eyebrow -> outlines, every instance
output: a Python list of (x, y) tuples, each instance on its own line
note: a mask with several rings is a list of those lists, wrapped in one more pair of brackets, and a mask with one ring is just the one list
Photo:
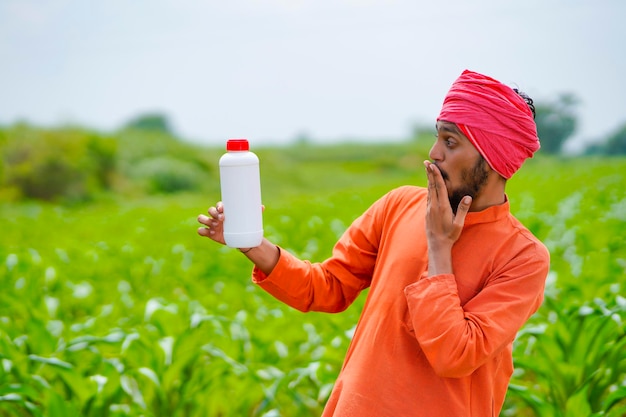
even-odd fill
[(437, 123), (436, 123), (435, 127), (437, 131), (445, 131), (445, 132), (458, 134), (461, 133), (459, 129), (453, 124), (449, 124), (441, 125)]

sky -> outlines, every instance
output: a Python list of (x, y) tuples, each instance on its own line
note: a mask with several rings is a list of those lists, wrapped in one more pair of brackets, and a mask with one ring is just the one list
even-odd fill
[(538, 102), (554, 102), (562, 93), (573, 93), (578, 99), (579, 128), (567, 148), (574, 150), (593, 140), (602, 139), (626, 122), (626, 0), (528, 0), (512, 2), (496, 0), (264, 0), (0, 0), (0, 126), (22, 121), (42, 126), (73, 124), (111, 132), (141, 114), (161, 113), (167, 116), (177, 136), (196, 142), (216, 145), (234, 137), (244, 137), (257, 144), (284, 143), (303, 136), (315, 141), (358, 140), (394, 140), (408, 137), (415, 125), (433, 127), (447, 90), (464, 69), (479, 71), (527, 93)]

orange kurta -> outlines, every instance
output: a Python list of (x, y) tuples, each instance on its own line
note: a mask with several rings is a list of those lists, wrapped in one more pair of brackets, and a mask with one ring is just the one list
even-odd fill
[(268, 277), (255, 268), (252, 280), (280, 300), (301, 311), (339, 312), (346, 309), (363, 289), (370, 287), (368, 297), (337, 381), (322, 416), (346, 417), (453, 416), (498, 416), (512, 372), (512, 343), (520, 327), (540, 306), (549, 265), (549, 252), (523, 225), (510, 214), (508, 201), (480, 212), (468, 212), (463, 231), (452, 251), (454, 273), (427, 277), (428, 264), (425, 218), (427, 189), (405, 186), (392, 191), (380, 199), (351, 225), (335, 246), (332, 257), (321, 263), (303, 262), (282, 249), (277, 265)]

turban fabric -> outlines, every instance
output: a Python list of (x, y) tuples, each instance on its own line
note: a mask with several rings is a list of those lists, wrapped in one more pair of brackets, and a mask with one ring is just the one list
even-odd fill
[(520, 168), (526, 158), (531, 157), (540, 146), (535, 123), (532, 112), (524, 99), (511, 88), (490, 77), (469, 70), (465, 70), (453, 84), (445, 98), (438, 120), (454, 123), (469, 140), (492, 168), (507, 180)]

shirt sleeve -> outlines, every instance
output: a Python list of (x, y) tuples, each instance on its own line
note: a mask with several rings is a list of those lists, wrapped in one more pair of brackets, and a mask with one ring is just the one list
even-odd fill
[(481, 291), (462, 307), (454, 275), (445, 274), (424, 278), (406, 287), (405, 292), (415, 336), (427, 358), (437, 374), (443, 377), (463, 377), (472, 373), (514, 340), (516, 334), (529, 317), (536, 312), (542, 302), (545, 282), (549, 267), (549, 254), (543, 245), (535, 244), (533, 248), (512, 260), (505, 271), (489, 281)]
[(252, 281), (279, 300), (301, 311), (339, 312), (348, 308), (362, 290), (370, 286), (377, 255), (381, 232), (381, 224), (387, 197), (385, 196), (370, 207), (365, 213), (355, 220), (345, 232), (334, 247), (330, 258), (319, 264), (300, 259), (281, 248), (279, 261), (271, 273), (266, 275), (255, 267), (252, 274)]

